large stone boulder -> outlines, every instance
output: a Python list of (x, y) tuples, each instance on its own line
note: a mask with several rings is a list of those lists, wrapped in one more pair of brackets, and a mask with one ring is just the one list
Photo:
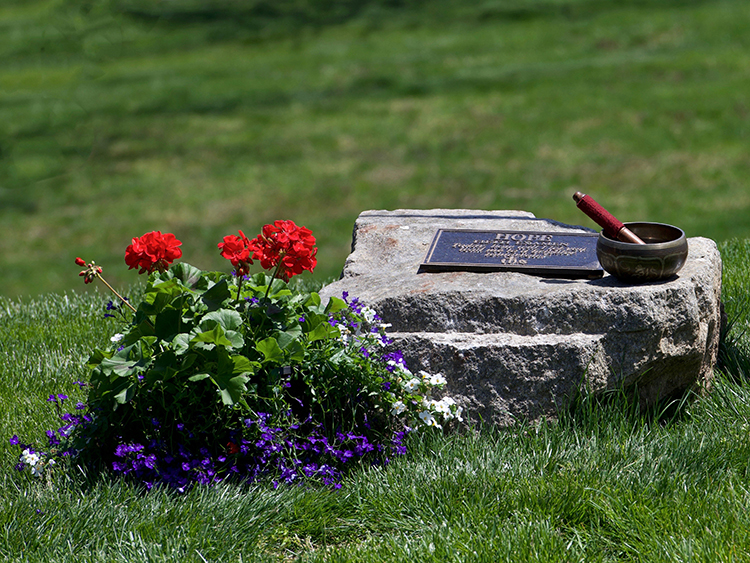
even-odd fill
[(606, 274), (601, 279), (561, 279), (511, 272), (422, 272), (420, 268), (437, 229), (593, 232), (584, 228), (536, 218), (524, 211), (433, 210), (363, 211), (354, 225), (352, 251), (344, 266), (341, 279), (321, 289), (322, 297), (341, 296), (343, 291), (371, 306), (392, 326), (390, 334), (412, 369), (443, 373), (449, 381), (445, 392), (453, 396), (472, 418), (507, 426), (515, 421), (554, 417), (558, 409), (583, 385), (595, 392), (635, 384), (644, 404), (649, 404), (710, 383), (717, 354), (720, 324), (721, 259), (715, 243), (707, 238), (689, 238), (689, 256), (683, 269), (671, 280), (635, 285), (622, 282)]

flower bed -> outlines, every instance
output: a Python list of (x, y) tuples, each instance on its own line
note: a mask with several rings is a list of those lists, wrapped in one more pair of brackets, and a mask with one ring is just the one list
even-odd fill
[[(441, 374), (410, 373), (400, 352), (391, 350), (385, 324), (373, 310), (345, 294), (324, 304), (318, 294), (296, 291), (288, 283), (293, 276), (315, 269), (317, 250), (312, 232), (289, 221), (276, 221), (251, 240), (243, 234), (226, 236), (217, 247), (233, 266), (231, 274), (203, 271), (184, 262), (172, 264), (183, 255), (176, 236), (155, 231), (133, 239), (124, 256), (127, 265), (149, 275), (142, 302), (136, 307), (123, 298), (104, 280), (100, 266), (77, 257), (85, 283), (101, 280), (118, 298), (107, 305), (107, 314), (123, 323), (108, 350), (94, 350), (87, 362), (90, 380), (79, 384), (89, 395), (69, 410), (72, 400), (63, 394), (49, 397), (60, 417), (61, 427), (47, 431), (47, 447), (41, 448), (12, 436), (11, 443), (22, 448), (17, 467), (38, 477), (53, 468), (77, 466), (89, 471), (108, 471), (151, 486), (162, 483), (182, 491), (196, 483), (210, 484), (229, 479), (248, 482), (267, 477), (272, 483), (317, 482), (338, 487), (347, 468), (360, 464), (385, 464), (393, 456), (405, 453), (405, 435), (420, 428), (440, 428), (461, 418), (461, 409), (448, 397), (433, 400), (432, 393), (446, 384)], [(256, 259), (266, 271), (250, 275), (250, 267)]]

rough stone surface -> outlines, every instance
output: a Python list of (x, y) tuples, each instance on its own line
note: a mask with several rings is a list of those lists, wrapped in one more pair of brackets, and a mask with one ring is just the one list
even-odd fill
[(689, 238), (689, 258), (678, 276), (670, 280), (638, 285), (624, 283), (606, 274), (597, 280), (555, 279), (510, 272), (452, 272), (420, 273), (419, 267), (438, 228), (572, 232), (592, 232), (582, 227), (565, 225), (520, 211), (435, 210), (364, 211), (355, 222), (352, 247), (340, 280), (320, 290), (323, 297), (340, 296), (344, 290), (376, 309), (392, 326), (390, 334), (396, 341), (394, 346), (402, 350), (411, 369), (443, 373), (449, 381), (446, 391), (473, 417), (507, 426), (517, 420), (553, 417), (561, 405), (583, 384), (595, 391), (636, 383), (643, 402), (648, 404), (710, 382), (717, 354), (720, 324), (721, 259), (715, 243), (707, 238)]

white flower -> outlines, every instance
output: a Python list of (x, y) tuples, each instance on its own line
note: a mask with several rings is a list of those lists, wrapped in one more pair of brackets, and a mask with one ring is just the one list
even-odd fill
[(435, 412), (442, 414), (445, 420), (450, 420), (455, 418), (460, 422), (464, 421), (461, 415), (463, 408), (457, 405), (454, 399), (450, 397), (445, 397), (435, 404)]
[(111, 342), (115, 343), (118, 342), (124, 338), (124, 335), (120, 333), (117, 333), (110, 338)]
[(418, 374), (429, 384), (435, 386), (441, 386), (446, 384), (447, 382), (446, 378), (440, 373), (435, 374), (431, 374), (425, 371), (421, 370)]
[(392, 406), (391, 413), (394, 415), (399, 415), (404, 412), (406, 408), (405, 404), (401, 401), (396, 401)]
[(444, 400), (434, 402), (431, 406), (434, 412), (442, 415), (447, 418), (451, 418), (452, 414), (450, 408), (450, 404), (445, 402)]
[(404, 389), (408, 392), (410, 393), (415, 391), (418, 390), (421, 382), (418, 378), (413, 378), (403, 384)]
[(41, 459), (39, 453), (33, 452), (29, 449), (25, 449), (22, 453), (20, 460), (24, 463), (32, 467), (34, 467)]
[(407, 376), (411, 376), (412, 374), (408, 369), (403, 362), (397, 362), (393, 360), (388, 360), (387, 365), (394, 367), (397, 371), (399, 375)]
[(351, 332), (349, 328), (343, 325), (338, 325), (338, 326), (340, 333), (339, 340), (343, 342), (344, 344), (348, 344), (351, 338)]
[(464, 421), (461, 415), (463, 408), (460, 406), (458, 406), (454, 414), (455, 418), (460, 422)]
[(376, 315), (376, 311), (373, 309), (369, 307), (366, 306), (361, 309), (361, 313), (366, 322), (371, 323), (374, 319)]
[(390, 327), (390, 324), (384, 324), (380, 326), (380, 331), (378, 337), (378, 342), (381, 347), (386, 347), (391, 343), (391, 339), (389, 339), (387, 335), (384, 331), (384, 329)]
[(431, 413), (427, 410), (420, 412), (419, 417), (426, 426), (433, 426), (438, 428), (442, 428), (441, 427)]
[(446, 378), (442, 374), (438, 373), (429, 376), (428, 381), (430, 385), (437, 386), (441, 386), (446, 384), (447, 382)]

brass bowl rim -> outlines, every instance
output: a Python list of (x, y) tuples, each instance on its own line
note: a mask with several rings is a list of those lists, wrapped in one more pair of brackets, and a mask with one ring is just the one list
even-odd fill
[(639, 225), (649, 225), (666, 227), (677, 230), (680, 235), (675, 238), (668, 241), (653, 243), (647, 243), (643, 245), (639, 244), (620, 241), (611, 238), (605, 235), (603, 231), (600, 232), (599, 239), (600, 243), (603, 239), (610, 246), (615, 249), (627, 251), (650, 250), (661, 250), (681, 245), (686, 236), (683, 230), (673, 225), (662, 223), (639, 221), (641, 222), (629, 222), (623, 224), (628, 228)]

